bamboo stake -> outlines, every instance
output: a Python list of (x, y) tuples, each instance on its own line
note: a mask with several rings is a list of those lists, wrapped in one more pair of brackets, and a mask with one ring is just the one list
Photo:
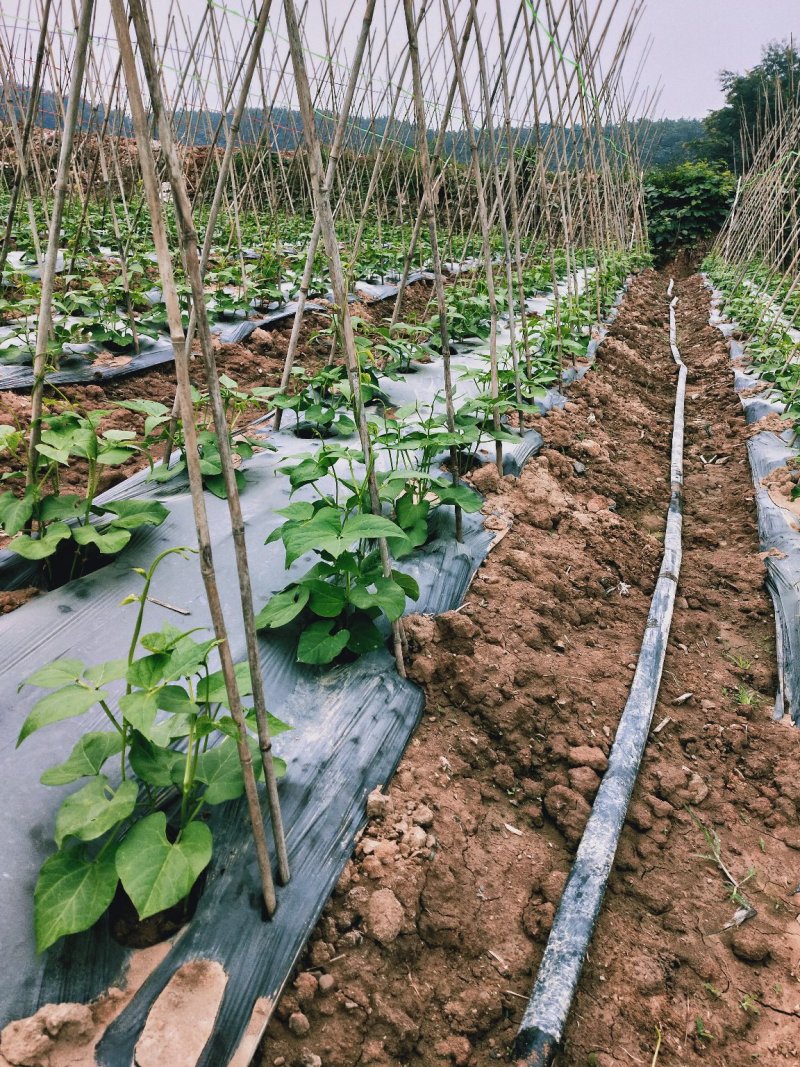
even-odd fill
[[(231, 712), (238, 729), (237, 742), (266, 911), (268, 917), (274, 914), (277, 904), (255, 777), (248, 741), (248, 733), (240, 698), (215, 573), (209, 527), (203, 492), (188, 363), (185, 353), (180, 308), (174, 279), (147, 120), (141, 95), (135, 61), (122, 0), (110, 0), (140, 155), (143, 179), (150, 209), (152, 230), (157, 252), (164, 296), (167, 307), (174, 353), (186, 445), (187, 466), (200, 554), (200, 563), (215, 635), (219, 643), (219, 654)], [(160, 95), (154, 77), (152, 47), (144, 13), (133, 1), (132, 12), (154, 109), (160, 112)], [(183, 193), (180, 175), (172, 190)], [(162, 121), (160, 128), (163, 146), (167, 122)], [(193, 270), (193, 283), (197, 283), (198, 271)], [(227, 437), (227, 426), (220, 445)]]

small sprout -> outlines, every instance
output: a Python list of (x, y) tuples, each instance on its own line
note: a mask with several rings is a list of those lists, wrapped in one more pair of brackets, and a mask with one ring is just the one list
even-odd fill
[(738, 705), (756, 707), (760, 701), (760, 696), (753, 689), (741, 683), (737, 688), (734, 695), (735, 700)]
[(759, 1005), (758, 1004), (751, 994), (746, 994), (740, 1004), (741, 1009), (749, 1014), (758, 1015), (760, 1011)]
[(746, 671), (750, 669), (752, 665), (752, 661), (744, 656), (739, 654), (731, 653), (729, 658), (735, 667), (742, 671)]
[(722, 996), (722, 991), (717, 988), (710, 982), (704, 983), (704, 989), (714, 998), (719, 1000)]
[(713, 1035), (709, 1032), (707, 1030), (703, 1021), (700, 1017), (697, 1017), (695, 1023), (696, 1033), (699, 1038), (703, 1040), (713, 1040)]
[(759, 847), (762, 853), (766, 853), (766, 846), (763, 837), (762, 837), (760, 838), (759, 839)]

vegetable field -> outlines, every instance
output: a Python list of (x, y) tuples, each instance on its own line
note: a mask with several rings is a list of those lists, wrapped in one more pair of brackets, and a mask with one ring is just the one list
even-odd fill
[[(798, 121), (790, 106), (764, 118), (769, 125), (702, 271), (652, 269), (693, 227), (644, 184), (655, 95), (642, 84), (637, 5), (624, 14), (613, 0), (361, 3), (144, 4), (139, 0), (48, 0), (0, 18), (0, 534), (1, 942), (8, 978), (0, 989), (0, 1065), (223, 1065), (490, 1064), (740, 1063), (793, 1061), (796, 817), (793, 729), (800, 715), (796, 621), (797, 498)], [(700, 167), (686, 174), (714, 196), (727, 181)], [(695, 205), (704, 238), (726, 210)]]

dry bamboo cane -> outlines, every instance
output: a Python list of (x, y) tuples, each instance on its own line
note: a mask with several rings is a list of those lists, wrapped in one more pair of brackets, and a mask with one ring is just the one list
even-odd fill
[[(455, 433), (455, 415), (453, 401), (453, 388), (450, 357), (450, 345), (444, 284), (434, 208), (434, 192), (427, 135), (427, 127), (423, 99), (416, 25), (412, 0), (403, 0), (411, 66), (416, 126), (417, 150), (423, 182), (423, 209), (427, 217), (439, 321), (439, 329), (442, 348), (443, 372), (447, 421), (449, 433)], [(460, 477), (458, 448), (453, 444), (449, 448), (452, 481), (455, 485)], [(460, 543), (463, 539), (463, 520), (461, 507), (455, 506), (455, 536)]]
[[(470, 102), (458, 57), (457, 42), (448, 0), (442, 0), (447, 29), (450, 38), (454, 69), (462, 104), (475, 181), (479, 219), (481, 228), (483, 257), (490, 311), (490, 390), (492, 399), (497, 401), (499, 394), (499, 386), (497, 356), (497, 326), (498, 314), (487, 207), (479, 153), (470, 111)], [(503, 476), (503, 448), (501, 440), (495, 439), (495, 459), (499, 475)], [(482, 51), (477, 38), (478, 33), (475, 4), (471, 2), (468, 18), (475, 28), (479, 57)], [(496, 433), (500, 430), (499, 416), (496, 407), (491, 415)]]
[[(261, 755), (278, 864), (279, 884), (285, 884), (289, 878), (289, 866), (272, 752), (255, 621), (243, 518), (232, 459), (227, 419), (221, 393), (205, 305), (197, 235), (169, 121), (161, 100), (161, 86), (155, 70), (146, 17), (140, 0), (131, 0), (131, 9), (149, 89), (152, 109), (157, 118), (167, 172), (172, 189), (182, 240), (182, 247), (192, 291), (192, 299), (197, 312), (198, 336), (207, 379), (207, 386), (224, 479), (236, 560), (243, 622)], [(187, 411), (182, 402), (183, 423), (185, 432)], [(188, 367), (188, 357), (183, 362)]]
[[(434, 199), (444, 176), (440, 166), (446, 130), (449, 122), (457, 89), (457, 81), (454, 75), (451, 79), (439, 129), (432, 153), (425, 136), (425, 155), (427, 163), (422, 160), (419, 133), (417, 133), (417, 149), (423, 185), (423, 197), (415, 217), (414, 225), (404, 262), (391, 322), (392, 327), (399, 322), (403, 299), (417, 244), (423, 225), (435, 217)], [(424, 120), (424, 102), (418, 53), (416, 25), (423, 24), (427, 6), (423, 2), (420, 15), (413, 29), (414, 46), (409, 51), (410, 57), (416, 54), (416, 75), (412, 64), (412, 79), (415, 114), (418, 95)], [(466, 51), (469, 34), (465, 33), (462, 40), (460, 56), (462, 62)], [(432, 267), (435, 274), (441, 272), (441, 258), (437, 241), (437, 265)], [(419, 80), (419, 94), (415, 87)], [(434, 164), (438, 172), (434, 174)]]
[[(313, 105), (297, 19), (293, 0), (284, 0), (284, 11), (306, 146), (311, 184), (321, 225), (321, 235), (330, 264), (334, 302), (341, 311), (341, 323), (346, 361), (360, 441), (365, 463), (372, 511), (377, 515), (381, 511), (373, 456), (365, 410), (361, 397), (360, 371), (354, 333), (348, 305), (348, 296), (329, 197), (329, 191), (324, 181), (321, 153), (314, 118)], [(402, 677), (406, 676), (403, 654), (403, 634), (401, 622), (397, 620), (392, 625), (394, 653), (398, 671)], [(384, 577), (391, 577), (391, 563), (386, 539), (381, 537), (378, 541)]]
[[(485, 115), (484, 125), (489, 139), (490, 149), (489, 160), (495, 193), (495, 200), (503, 244), (503, 256), (508, 294), (508, 308), (513, 378), (518, 411), (520, 433), (524, 432), (524, 425), (519, 364), (515, 342), (515, 323), (511, 258), (511, 244), (508, 229), (508, 223), (498, 160), (498, 151), (492, 115), (493, 101), (489, 91), (489, 82), (482, 36), (479, 26), (476, 30), (476, 46), (479, 74), (479, 80)], [(499, 391), (498, 376), (496, 330), (494, 344), (494, 359), (492, 387), (496, 395)], [(505, 69), (505, 53), (501, 37), (499, 62), (502, 76)], [(502, 444), (498, 440), (497, 449), (499, 470), (502, 475)], [(499, 415), (495, 411), (495, 427), (499, 432), (500, 426)], [(470, 0), (474, 18), (477, 10), (475, 0)], [(488, 224), (487, 220), (487, 236), (484, 240), (488, 246)]]
[[(338, 119), (324, 178), (325, 190), (331, 189), (346, 133), (358, 77), (375, 10), (375, 0), (367, 0), (350, 74)], [(285, 393), (291, 377), (305, 309), (313, 273), (314, 262), (321, 233), (322, 222), (321, 215), (317, 214), (308, 247), (290, 338), (279, 387), (281, 392)], [(279, 407), (275, 410), (274, 425), (276, 431), (280, 429), (283, 409)]]
[[(0, 40), (0, 73), (5, 101), (5, 109), (8, 117), (17, 160), (19, 180), (16, 188), (23, 193), (28, 217), (28, 222), (38, 266), (42, 269), (44, 261), (38, 231), (34, 205), (34, 200), (28, 167), (27, 150), (18, 126), (13, 87), (9, 80), (13, 67), (10, 55), (6, 56), (6, 48)], [(37, 167), (33, 166), (36, 173), (36, 181), (44, 206), (46, 202), (44, 189)], [(13, 216), (10, 212), (7, 224), (8, 239), (10, 243)]]
[[(218, 174), (211, 205), (209, 211), (200, 261), (201, 277), (205, 275), (211, 251), (216, 224), (233, 158), (233, 153), (246, 106), (249, 91), (267, 26), (272, 0), (262, 0), (256, 28), (251, 41), (249, 58), (232, 122), (228, 130), (225, 150)], [(165, 465), (169, 463), (178, 414), (178, 399), (177, 393), (168, 427), (162, 460)], [(186, 354), (189, 358), (197, 320), (197, 306), (192, 302), (186, 340)]]
[[(180, 307), (174, 277), (150, 136), (150, 132), (139, 85), (137, 69), (122, 0), (111, 0), (111, 9), (120, 50), (141, 163), (142, 175), (150, 211), (153, 237), (156, 248), (174, 352), (184, 429), (188, 472), (200, 557), (200, 564), (215, 635), (219, 643), (219, 654), (231, 713), (237, 726), (237, 743), (266, 912), (271, 918), (277, 905), (265, 833), (245, 721), (214, 568), (210, 535), (203, 491), (188, 362), (185, 353)], [(152, 50), (146, 25), (140, 8), (134, 15), (141, 49), (152, 59)]]
[(39, 318), (33, 369), (33, 386), (31, 396), (31, 417), (26, 485), (30, 486), (34, 481), (40, 443), (44, 384), (47, 367), (47, 348), (52, 326), (52, 302), (60, 238), (61, 224), (67, 192), (69, 167), (79, 107), (93, 12), (93, 0), (82, 0), (79, 20), (76, 31), (76, 42), (68, 106), (65, 117), (56, 179), (53, 208), (51, 214), (47, 250), (42, 274)]
[[(13, 233), (13, 229), (19, 196), (27, 177), (26, 157), (40, 92), (41, 71), (45, 52), (47, 29), (52, 0), (45, 0), (44, 8), (41, 14), (39, 39), (34, 67), (30, 84), (28, 101), (21, 139), (21, 155), (18, 159), (0, 255), (0, 280), (2, 280)], [(38, 264), (42, 265), (41, 250), (35, 224), (31, 233)]]
[[(527, 325), (520, 230), (520, 219), (515, 156), (515, 145), (512, 141), (511, 108), (511, 94), (509, 85), (506, 44), (503, 25), (501, 0), (496, 0), (496, 22), (500, 46), (504, 59), (502, 66), (502, 87), (504, 128), (507, 147), (507, 168), (512, 231), (514, 244), (514, 267), (519, 302), (522, 343), (528, 373), (530, 377), (530, 344)], [(518, 404), (520, 404), (519, 425), (520, 436), (525, 432), (524, 416), (521, 409), (522, 399), (520, 384), (519, 359), (516, 343), (514, 312), (514, 287), (509, 263), (507, 283), (509, 294), (509, 317), (512, 353), (515, 364), (515, 380)], [(514, 39), (520, 12), (518, 9), (510, 37)]]

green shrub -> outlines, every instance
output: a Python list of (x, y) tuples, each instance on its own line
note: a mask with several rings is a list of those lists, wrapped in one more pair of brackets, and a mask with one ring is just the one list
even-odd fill
[(650, 241), (656, 258), (662, 261), (682, 250), (694, 250), (702, 248), (720, 229), (726, 218), (734, 196), (736, 180), (732, 173), (720, 166), (701, 161), (684, 163), (674, 168), (651, 172), (645, 191)]

